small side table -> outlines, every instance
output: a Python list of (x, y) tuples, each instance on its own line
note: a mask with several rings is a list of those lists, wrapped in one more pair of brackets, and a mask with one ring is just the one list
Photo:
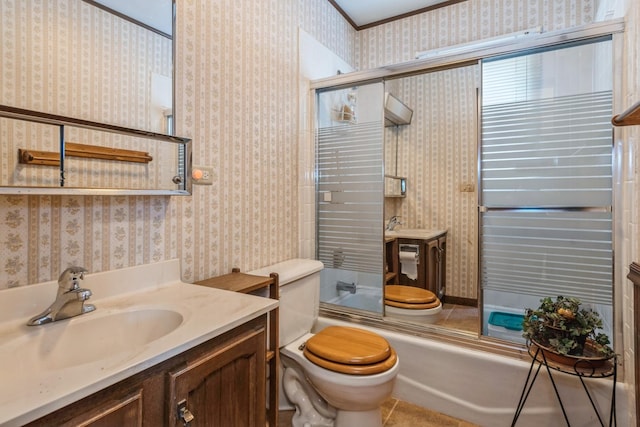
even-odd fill
[[(601, 378), (612, 377), (613, 380), (610, 407), (609, 422), (609, 427), (616, 426), (615, 396), (617, 375), (617, 358), (614, 356), (606, 361), (600, 366), (595, 366), (588, 361), (583, 359), (578, 359), (574, 365), (567, 365), (556, 362), (547, 358), (544, 351), (539, 347), (532, 343), (528, 342), (528, 352), (532, 359), (531, 365), (522, 392), (511, 426), (514, 427), (523, 409), (527, 399), (542, 366), (545, 366), (561, 408), (566, 424), (570, 427), (570, 423), (560, 395), (557, 387), (552, 375), (552, 370), (578, 377), (597, 417), (602, 427), (606, 426), (584, 381), (584, 378)], [(536, 363), (539, 365), (532, 376)]]
[[(269, 292), (269, 298), (275, 299), (279, 299), (279, 279), (277, 273), (271, 273), (270, 277), (256, 276), (243, 273), (237, 268), (233, 268), (231, 273), (214, 277), (196, 282), (194, 284), (243, 293), (251, 293), (261, 289), (268, 288)], [(269, 313), (269, 324), (267, 350), (266, 361), (267, 361), (269, 378), (268, 397), (269, 408), (267, 414), (267, 418), (270, 427), (278, 427), (278, 400), (279, 394), (278, 390), (279, 350), (279, 310), (277, 307)]]

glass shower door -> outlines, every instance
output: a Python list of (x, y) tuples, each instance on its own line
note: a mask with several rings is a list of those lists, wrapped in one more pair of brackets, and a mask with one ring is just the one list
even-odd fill
[(317, 198), (317, 258), (324, 263), (325, 268), (321, 273), (321, 302), (333, 304), (347, 308), (382, 314), (383, 265), (383, 142), (384, 138), (383, 115), (384, 85), (380, 82), (354, 87), (324, 91), (317, 94), (316, 168)]
[(483, 62), (480, 237), (481, 241), (481, 282), (483, 302), (483, 334), (524, 342), (520, 331), (504, 329), (495, 319), (523, 313), (525, 308), (537, 308), (542, 297), (576, 297), (601, 314), (606, 326), (605, 331), (611, 338), (613, 277), (612, 212), (612, 70), (612, 49), (610, 39), (590, 43), (580, 43), (560, 48)]

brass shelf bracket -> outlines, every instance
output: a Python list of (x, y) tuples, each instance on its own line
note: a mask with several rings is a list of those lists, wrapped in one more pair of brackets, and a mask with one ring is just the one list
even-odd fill
[(640, 102), (638, 102), (626, 110), (622, 113), (613, 117), (611, 123), (615, 126), (623, 126), (640, 125)]

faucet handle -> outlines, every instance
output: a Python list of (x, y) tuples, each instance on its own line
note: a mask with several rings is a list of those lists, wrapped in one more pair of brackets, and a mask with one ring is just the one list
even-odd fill
[(84, 279), (84, 273), (89, 271), (83, 267), (76, 266), (72, 266), (63, 271), (59, 277), (58, 282), (59, 288), (63, 289), (67, 291), (78, 289), (79, 285), (79, 280)]

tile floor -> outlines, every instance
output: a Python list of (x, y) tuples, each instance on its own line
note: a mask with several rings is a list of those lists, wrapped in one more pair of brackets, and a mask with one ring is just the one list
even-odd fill
[[(384, 427), (478, 427), (471, 423), (442, 414), (393, 398), (389, 398), (383, 405), (381, 409)], [(291, 427), (291, 419), (295, 411), (281, 411), (279, 415), (279, 423), (278, 427)]]
[(470, 332), (478, 333), (479, 329), (479, 309), (476, 307), (444, 303), (441, 315), (441, 320), (437, 321), (436, 324), (447, 328), (462, 330)]

